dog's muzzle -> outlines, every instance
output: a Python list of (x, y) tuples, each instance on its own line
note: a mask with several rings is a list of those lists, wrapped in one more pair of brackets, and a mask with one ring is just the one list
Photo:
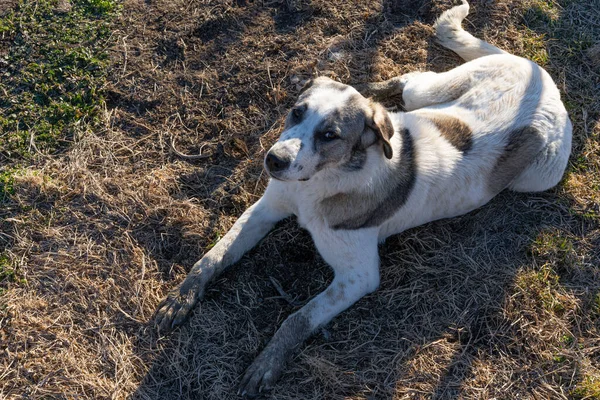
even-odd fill
[(297, 174), (302, 168), (294, 161), (298, 159), (299, 152), (303, 146), (299, 138), (290, 138), (292, 139), (281, 140), (275, 143), (266, 154), (264, 162), (265, 169), (272, 178), (285, 181), (298, 179)]

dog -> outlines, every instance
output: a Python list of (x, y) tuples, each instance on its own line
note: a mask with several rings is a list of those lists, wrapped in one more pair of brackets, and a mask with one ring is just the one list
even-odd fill
[[(231, 229), (191, 270), (186, 278), (158, 307), (156, 321), (160, 331), (167, 331), (182, 323), (196, 302), (202, 298), (209, 283), (255, 245), (278, 221), (292, 215), (309, 231), (321, 256), (334, 270), (335, 276), (328, 288), (286, 319), (269, 343), (246, 371), (241, 381), (238, 394), (251, 397), (271, 387), (282, 373), (286, 358), (315, 331), (367, 294), (376, 290), (380, 282), (378, 244), (391, 235), (434, 220), (461, 215), (484, 205), (504, 189), (520, 192), (544, 191), (558, 184), (566, 168), (571, 148), (572, 126), (558, 89), (547, 72), (531, 61), (510, 54), (469, 34), (460, 27), (469, 10), (467, 1), (444, 12), (434, 24), (437, 40), (468, 62), (444, 73), (424, 72), (410, 73), (383, 82), (365, 84), (355, 88), (324, 77), (313, 79), (303, 89), (286, 119), (283, 133), (265, 156), (264, 167), (271, 179), (262, 198), (244, 212)], [(401, 93), (406, 112), (389, 112), (376, 100)]]

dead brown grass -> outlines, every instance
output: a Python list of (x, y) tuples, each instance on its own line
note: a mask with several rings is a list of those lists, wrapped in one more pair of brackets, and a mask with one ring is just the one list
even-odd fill
[[(235, 1), (127, 0), (114, 39), (105, 128), (81, 139), (63, 154), (41, 157), (15, 177), (15, 193), (1, 210), (2, 238), (8, 256), (26, 282), (10, 286), (0, 299), (0, 398), (233, 399), (239, 376), (294, 307), (281, 297), (269, 278), (274, 277), (288, 294), (302, 303), (324, 289), (332, 274), (316, 253), (308, 235), (289, 220), (283, 223), (254, 250), (214, 284), (187, 324), (167, 338), (157, 338), (148, 322), (161, 297), (261, 193), (266, 181), (261, 168), (264, 149), (275, 140), (283, 117), (305, 79), (321, 73), (349, 83), (379, 80), (414, 70), (444, 70), (458, 64), (458, 58), (431, 42), (431, 21), (451, 4), (441, 0), (338, 2), (315, 0)], [(600, 5), (599, 1), (501, 0), (491, 3), (474, 1), (467, 29), (513, 53), (538, 59), (556, 79), (574, 121), (575, 144), (570, 171), (559, 189), (536, 195), (504, 193), (486, 207), (460, 218), (435, 222), (392, 238), (382, 247), (382, 287), (328, 325), (302, 348), (269, 399), (530, 398), (590, 398), (597, 396), (600, 356), (600, 228), (599, 223), (600, 155), (600, 79), (589, 49), (600, 41)], [(208, 155), (206, 159), (184, 160), (171, 149), (171, 141), (183, 153)]]

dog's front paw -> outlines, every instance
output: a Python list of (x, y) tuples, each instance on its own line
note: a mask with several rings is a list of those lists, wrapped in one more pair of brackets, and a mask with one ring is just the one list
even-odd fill
[(283, 352), (277, 352), (267, 347), (254, 361), (250, 367), (246, 371), (239, 387), (238, 394), (249, 398), (253, 398), (264, 391), (268, 391), (278, 379), (283, 371), (285, 359)]
[(200, 286), (199, 282), (191, 282), (186, 279), (181, 286), (171, 291), (163, 301), (159, 305), (155, 314), (155, 323), (160, 333), (167, 333), (184, 322), (193, 307), (201, 296)]

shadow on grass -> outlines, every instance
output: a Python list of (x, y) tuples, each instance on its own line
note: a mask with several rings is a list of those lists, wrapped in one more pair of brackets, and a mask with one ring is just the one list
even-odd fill
[[(311, 338), (289, 365), (282, 379), (268, 398), (333, 399), (348, 397), (391, 398), (406, 396), (442, 398), (457, 398), (466, 395), (470, 381), (489, 379), (490, 393), (512, 395), (549, 394), (545, 386), (548, 382), (569, 389), (574, 383), (568, 379), (578, 369), (578, 360), (557, 361), (547, 357), (552, 348), (543, 346), (544, 339), (556, 342), (561, 335), (571, 334), (573, 344), (583, 340), (590, 331), (578, 324), (588, 318), (590, 299), (597, 297), (599, 285), (592, 270), (581, 268), (577, 260), (565, 266), (551, 256), (541, 255), (531, 250), (538, 237), (551, 229), (582, 238), (597, 222), (573, 212), (574, 200), (560, 188), (546, 193), (526, 194), (503, 192), (487, 205), (462, 217), (434, 222), (392, 237), (380, 248), (382, 277), (380, 290), (360, 301)], [(152, 338), (152, 347), (161, 349), (133, 398), (147, 399), (190, 398), (233, 398), (239, 377), (286, 317), (298, 308), (284, 301), (266, 277), (274, 277), (291, 297), (304, 302), (326, 287), (331, 278), (328, 268), (315, 251), (308, 234), (288, 220), (282, 223), (252, 251), (213, 284), (187, 324), (167, 339)], [(375, 48), (397, 28), (405, 27), (416, 16), (431, 24), (430, 2), (384, 2), (383, 12), (368, 19), (360, 38), (369, 38), (364, 45)], [(523, 280), (523, 274), (540, 272), (541, 263), (549, 265), (559, 279), (551, 288), (553, 296), (564, 293), (576, 299), (574, 305), (565, 300), (561, 310), (545, 303), (544, 278), (537, 289), (535, 280)], [(527, 332), (529, 326), (537, 324), (535, 312), (542, 312), (557, 324), (556, 331), (537, 336)], [(286, 23), (276, 28), (282, 31), (297, 29), (306, 19), (286, 15), (291, 12), (286, 9), (279, 18)], [(505, 364), (511, 371), (495, 381), (478, 370), (485, 362), (490, 369)], [(579, 260), (600, 258), (593, 246), (575, 244), (573, 251)], [(182, 177), (183, 182), (192, 182), (187, 194), (192, 195), (195, 181), (204, 181), (204, 175)], [(405, 8), (408, 3), (413, 15), (398, 17), (396, 12)], [(430, 42), (431, 63), (440, 48)], [(511, 389), (513, 382), (527, 382), (515, 388)], [(382, 20), (390, 23), (378, 32)], [(527, 306), (521, 309), (515, 298)], [(550, 330), (543, 323), (539, 329)]]

